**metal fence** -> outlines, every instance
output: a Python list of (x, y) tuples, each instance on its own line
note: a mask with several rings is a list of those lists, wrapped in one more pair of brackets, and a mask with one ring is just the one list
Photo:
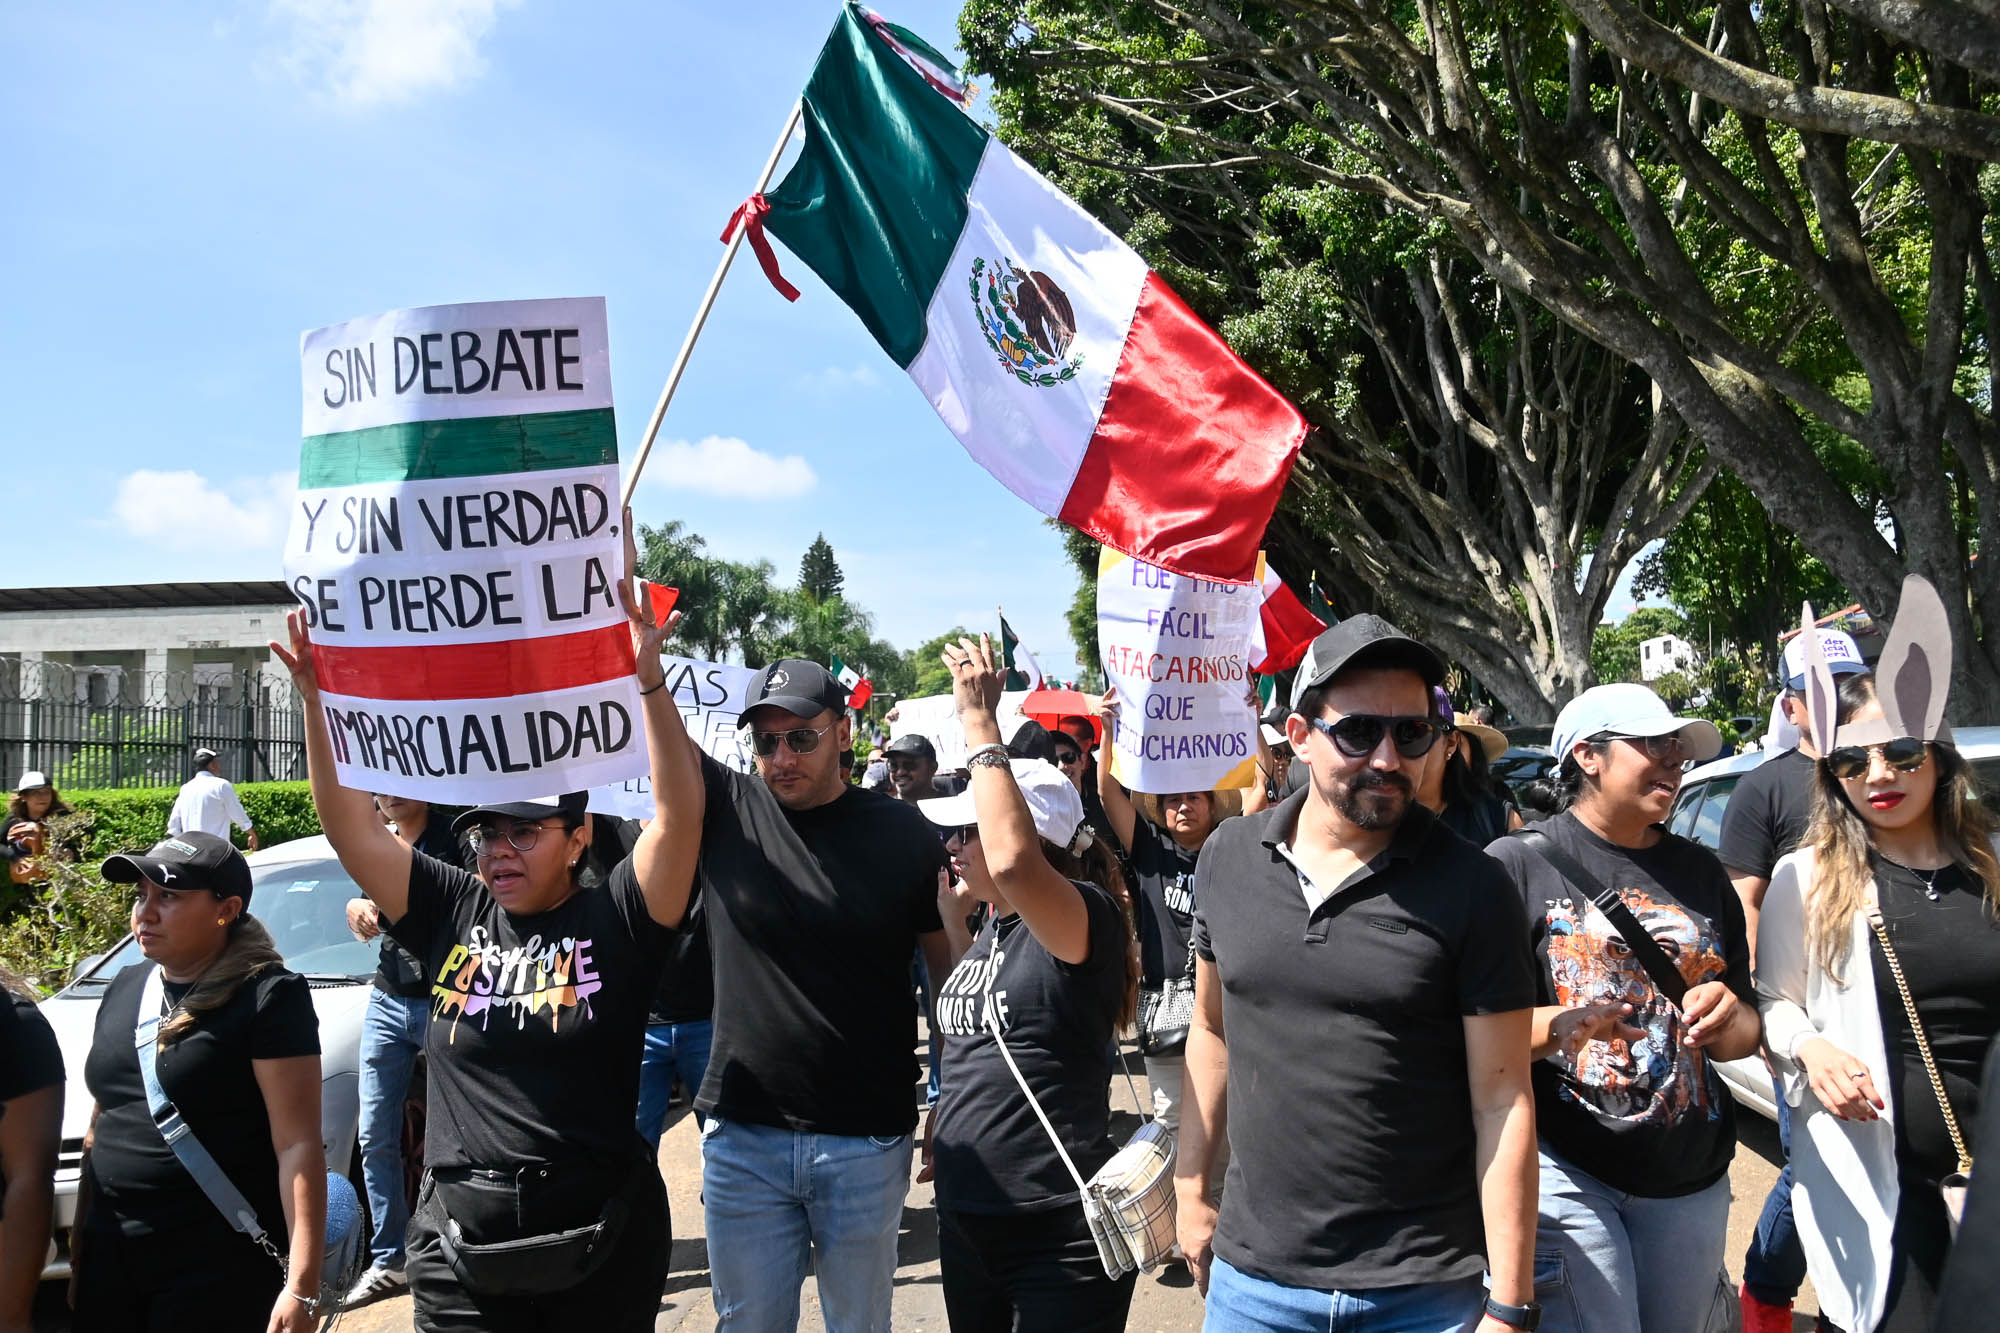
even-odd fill
[(190, 776), (193, 751), (204, 746), (221, 754), (223, 775), (238, 782), (305, 778), (302, 713), (288, 681), (257, 673), (123, 673), (107, 681), (103, 672), (51, 663), (9, 664), (13, 669), (0, 673), (0, 782), (11, 784), (20, 773), (34, 769), (48, 774), (59, 790), (178, 785)]

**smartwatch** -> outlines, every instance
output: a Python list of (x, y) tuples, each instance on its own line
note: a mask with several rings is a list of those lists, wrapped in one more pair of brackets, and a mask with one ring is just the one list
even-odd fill
[(1536, 1330), (1540, 1323), (1542, 1308), (1539, 1303), (1533, 1301), (1519, 1306), (1503, 1304), (1488, 1296), (1485, 1302), (1484, 1310), (1487, 1315), (1513, 1328), (1526, 1331)]

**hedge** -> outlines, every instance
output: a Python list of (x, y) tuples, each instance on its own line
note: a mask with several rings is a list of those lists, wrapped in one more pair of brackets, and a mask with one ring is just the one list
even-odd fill
[[(90, 816), (91, 832), (85, 858), (99, 859), (117, 852), (146, 849), (165, 836), (167, 821), (179, 789), (174, 786), (71, 791), (62, 793), (63, 800), (79, 814)], [(236, 790), (259, 835), (260, 845), (266, 847), (322, 832), (306, 781), (236, 784)], [(233, 839), (240, 848), (248, 846), (241, 830), (233, 830)]]

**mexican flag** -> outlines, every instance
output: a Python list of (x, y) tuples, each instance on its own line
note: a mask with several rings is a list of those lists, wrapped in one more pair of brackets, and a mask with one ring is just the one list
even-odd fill
[(1260, 615), (1258, 628), (1253, 635), (1253, 671), (1269, 674), (1288, 669), (1297, 664), (1314, 638), (1328, 626), (1309, 609), (1266, 562), (1260, 570)]
[(1241, 583), (1254, 581), (1258, 547), (1303, 438), (1305, 423), (1293, 406), (1243, 363), (1132, 250), (965, 113), (942, 55), (848, 2), (823, 49), (803, 96), (804, 149), (789, 173), (769, 194), (765, 225), (853, 309), (886, 352), (907, 371), (973, 458), (1022, 499), (1112, 547), (1176, 573)]
[(841, 686), (849, 692), (848, 706), (858, 710), (865, 707), (872, 695), (872, 684), (855, 669), (846, 665), (839, 657), (830, 657), (829, 669)]
[(1001, 614), (1000, 619), (1003, 665), (1005, 669), (1003, 691), (1024, 691), (1042, 688), (1044, 677), (1033, 654), (1022, 645), (1017, 634)]

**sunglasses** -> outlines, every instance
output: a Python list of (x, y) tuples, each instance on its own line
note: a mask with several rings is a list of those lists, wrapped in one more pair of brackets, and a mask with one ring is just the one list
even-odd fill
[(816, 729), (804, 727), (777, 732), (758, 731), (745, 727), (739, 732), (739, 740), (759, 758), (768, 758), (775, 754), (781, 741), (796, 755), (810, 754), (818, 748), (821, 738), (832, 729), (833, 723), (826, 728)]
[(1888, 767), (1898, 772), (1908, 773), (1920, 770), (1929, 759), (1929, 744), (1925, 741), (1910, 737), (1901, 737), (1871, 746), (1846, 746), (1833, 749), (1824, 758), (1827, 768), (1838, 779), (1849, 780), (1865, 776), (1870, 766), (1871, 755), (1879, 754)]
[(1444, 729), (1439, 720), (1426, 716), (1392, 716), (1361, 714), (1349, 714), (1331, 722), (1318, 718), (1308, 719), (1310, 726), (1326, 735), (1343, 755), (1350, 758), (1362, 758), (1373, 754), (1386, 735), (1390, 737), (1397, 752), (1404, 758), (1416, 759), (1428, 753)]
[(946, 834), (946, 841), (956, 840), (962, 845), (968, 844), (976, 840), (979, 835), (978, 827), (975, 823), (955, 827)]
[(1054, 752), (1054, 761), (1058, 766), (1067, 767), (1081, 762), (1082, 756), (1080, 752), (1072, 749), (1056, 748)]
[(485, 856), (498, 849), (501, 841), (522, 853), (533, 849), (548, 826), (541, 823), (515, 824), (503, 829), (497, 826), (479, 825), (467, 831), (466, 840), (476, 855)]

